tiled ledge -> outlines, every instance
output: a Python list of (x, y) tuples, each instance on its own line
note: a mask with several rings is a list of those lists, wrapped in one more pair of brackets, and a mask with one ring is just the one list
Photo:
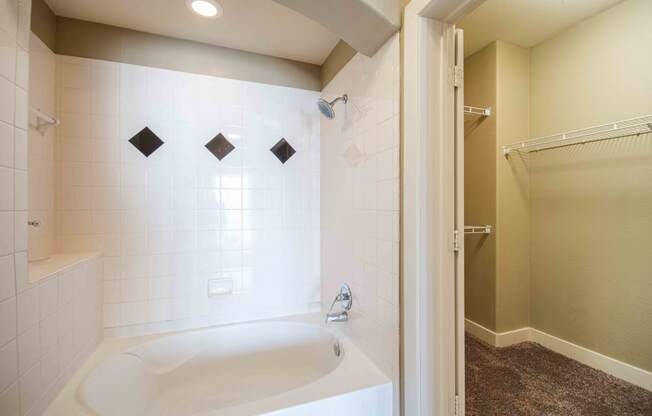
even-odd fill
[(46, 259), (29, 262), (29, 282), (34, 283), (40, 280), (45, 279), (53, 275), (71, 268), (83, 262), (91, 259), (100, 256), (101, 252), (81, 252), (79, 253), (66, 253), (54, 254)]

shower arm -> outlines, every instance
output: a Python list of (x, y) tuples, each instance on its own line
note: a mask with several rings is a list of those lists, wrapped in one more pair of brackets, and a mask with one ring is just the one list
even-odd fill
[(343, 101), (346, 104), (348, 100), (348, 96), (349, 95), (345, 94), (341, 96), (340, 96), (329, 102), (329, 105), (333, 106), (335, 104), (339, 101)]

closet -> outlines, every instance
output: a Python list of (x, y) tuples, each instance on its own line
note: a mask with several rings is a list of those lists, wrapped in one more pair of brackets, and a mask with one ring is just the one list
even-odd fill
[(652, 112), (652, 56), (650, 52), (652, 4), (649, 0), (553, 2), (517, 2), (505, 0), (488, 0), (458, 23), (465, 36), (464, 89), (464, 202), (466, 415), (574, 415), (652, 415)]

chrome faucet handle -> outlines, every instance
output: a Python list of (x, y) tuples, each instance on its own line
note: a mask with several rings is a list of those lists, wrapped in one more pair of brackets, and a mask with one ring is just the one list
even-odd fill
[(340, 288), (340, 291), (336, 297), (334, 302), (341, 302), (344, 310), (349, 311), (352, 306), (352, 292), (348, 284), (344, 283)]
[[(326, 316), (326, 322), (341, 322), (348, 321), (348, 312), (352, 306), (352, 293), (350, 288), (345, 282), (340, 288), (340, 292), (336, 295)], [(332, 311), (334, 306), (338, 302), (342, 304), (342, 310), (338, 312), (334, 313)]]

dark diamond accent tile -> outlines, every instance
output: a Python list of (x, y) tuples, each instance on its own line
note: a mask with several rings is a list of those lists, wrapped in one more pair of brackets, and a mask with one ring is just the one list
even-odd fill
[(145, 156), (148, 157), (162, 145), (165, 143), (154, 133), (146, 126), (145, 128), (131, 138), (129, 142)]
[(273, 146), (270, 150), (283, 164), (295, 154), (296, 150), (283, 138)]
[(225, 136), (221, 133), (220, 133), (207, 143), (206, 142), (205, 147), (217, 158), (221, 161), (225, 157), (232, 151), (235, 149), (235, 146), (227, 140)]

